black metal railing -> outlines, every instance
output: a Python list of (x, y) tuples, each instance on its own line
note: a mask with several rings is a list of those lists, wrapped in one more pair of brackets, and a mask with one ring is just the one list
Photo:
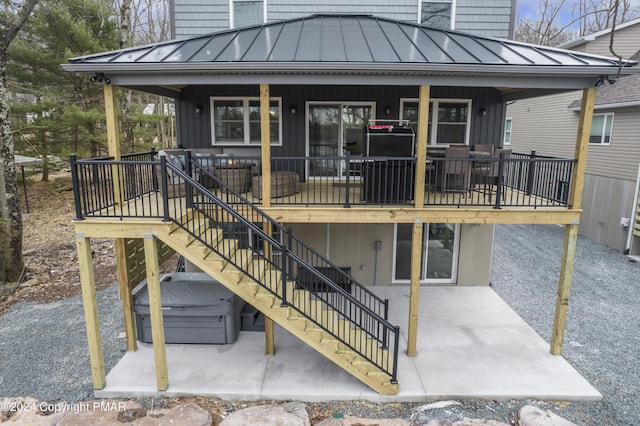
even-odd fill
[(70, 155), (71, 172), (74, 189), (74, 199), (77, 219), (92, 216), (127, 217), (163, 217), (162, 209), (157, 199), (148, 196), (158, 192), (158, 162), (154, 162), (155, 150), (145, 153), (123, 155), (120, 161), (114, 161), (110, 158), (103, 158), (84, 160), (78, 160), (75, 154)]
[[(428, 156), (424, 186), (426, 206), (530, 207), (567, 207), (572, 174), (575, 160), (540, 156), (534, 153), (528, 154), (513, 153), (510, 157), (455, 158)], [(271, 205), (313, 206), (317, 205), (349, 207), (364, 206), (412, 205), (416, 188), (415, 177), (415, 158), (383, 157), (275, 157), (271, 159)], [(153, 165), (147, 159), (153, 158), (153, 152), (123, 157), (119, 163), (106, 159), (83, 160), (77, 169), (81, 192), (75, 206), (83, 211), (78, 216), (90, 214), (110, 207), (118, 211), (117, 216), (126, 217), (138, 214), (125, 201), (139, 198), (135, 208), (152, 209), (157, 215), (161, 215), (162, 206), (153, 205), (154, 200), (143, 197), (158, 191), (160, 178), (158, 161)], [(228, 203), (242, 202), (226, 193), (224, 187), (216, 184), (209, 174), (214, 176), (235, 192), (254, 203), (262, 201), (262, 177), (259, 157), (228, 157), (200, 154), (190, 159), (200, 167), (194, 171), (193, 178)], [(167, 183), (168, 197), (185, 196), (185, 187), (182, 178), (170, 172)], [(116, 194), (114, 184), (118, 184), (124, 189)]]
[[(455, 158), (436, 156), (427, 156), (425, 183), (425, 205), (430, 206), (485, 206), (499, 208), (503, 206), (516, 207), (566, 207), (571, 176), (575, 160), (513, 153), (510, 157), (475, 157)], [(320, 205), (349, 207), (359, 205), (379, 206), (396, 205), (413, 205), (416, 186), (415, 177), (416, 161), (415, 157), (367, 157), (346, 155), (342, 157), (272, 157), (271, 162), (271, 205)], [(248, 199), (258, 203), (262, 198), (262, 183), (260, 158), (236, 156), (228, 157), (200, 154), (196, 159), (202, 167), (212, 172), (239, 193), (245, 194)], [(206, 187), (214, 189), (205, 176), (200, 179)], [(500, 191), (500, 197), (494, 196)]]

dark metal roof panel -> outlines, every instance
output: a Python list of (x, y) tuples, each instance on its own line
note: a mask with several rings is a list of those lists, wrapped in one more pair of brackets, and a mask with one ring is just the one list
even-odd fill
[(373, 62), (373, 55), (370, 49), (369, 41), (368, 41), (362, 28), (359, 22), (349, 25), (344, 18), (342, 28), (342, 34), (344, 38), (345, 53), (350, 60), (357, 62)]
[(213, 62), (217, 60), (219, 55), (235, 37), (236, 33), (226, 33), (218, 37), (209, 37), (208, 43), (207, 43), (194, 55), (188, 59), (184, 62), (198, 62), (202, 61), (207, 62)]
[(371, 70), (385, 71), (390, 66), (400, 69), (410, 64), (430, 68), (435, 65), (442, 65), (452, 75), (460, 64), (488, 67), (505, 66), (537, 68), (536, 74), (550, 66), (571, 67), (618, 67), (615, 59), (558, 49), (478, 36), (383, 18), (360, 15), (315, 15), (307, 17), (224, 31), (185, 40), (166, 42), (69, 59), (70, 64), (101, 64), (108, 63), (129, 65), (132, 72), (144, 71), (149, 64), (167, 65), (174, 73), (178, 65), (183, 64), (185, 72), (191, 68), (189, 64), (209, 63), (212, 69), (234, 65), (236, 70), (251, 69), (257, 64), (273, 64), (293, 72), (302, 64), (339, 64), (339, 68), (348, 68), (353, 65), (369, 64)]

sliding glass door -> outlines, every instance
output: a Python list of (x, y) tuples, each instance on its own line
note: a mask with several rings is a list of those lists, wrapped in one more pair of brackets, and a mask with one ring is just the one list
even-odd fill
[[(311, 160), (309, 167), (309, 177), (342, 177), (344, 173), (344, 164), (335, 158), (344, 156), (348, 150), (351, 155), (357, 156), (362, 154), (365, 149), (365, 131), (368, 120), (374, 117), (374, 103), (316, 102), (307, 104), (307, 152), (309, 156), (318, 160)], [(325, 159), (320, 157), (334, 157)]]
[[(422, 246), (421, 269), (421, 281), (428, 283), (456, 283), (458, 251), (459, 228), (456, 224), (434, 223), (424, 225)], [(406, 282), (410, 280), (412, 232), (413, 224), (396, 224), (394, 282)]]

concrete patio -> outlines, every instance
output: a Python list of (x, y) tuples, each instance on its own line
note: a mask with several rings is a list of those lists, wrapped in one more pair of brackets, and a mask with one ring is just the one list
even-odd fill
[(592, 386), (563, 358), (549, 354), (549, 344), (529, 326), (489, 287), (422, 287), (418, 336), (417, 357), (406, 357), (406, 326), (408, 321), (409, 287), (404, 286), (374, 287), (376, 293), (390, 300), (390, 322), (401, 327), (399, 375), (400, 392), (393, 396), (381, 396), (308, 347), (283, 329), (275, 327), (276, 356), (264, 356), (265, 333), (242, 331), (234, 345), (167, 345), (169, 388), (164, 392), (157, 392), (152, 345), (140, 343), (137, 352), (127, 352), (108, 375), (106, 388), (94, 392), (97, 398), (118, 397), (201, 395), (230, 400), (296, 400), (312, 402), (335, 400), (365, 400), (374, 402), (421, 401), (460, 398), (508, 400), (528, 398), (549, 400), (590, 401), (603, 399), (601, 394)]

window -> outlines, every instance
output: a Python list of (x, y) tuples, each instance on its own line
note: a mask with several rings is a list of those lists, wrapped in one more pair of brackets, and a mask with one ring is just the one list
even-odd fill
[(512, 118), (506, 118), (505, 124), (504, 139), (504, 145), (509, 145), (511, 144), (512, 124)]
[[(217, 98), (211, 97), (213, 145), (243, 145), (247, 144), (260, 145), (261, 141), (260, 108), (259, 98)], [(272, 145), (281, 145), (281, 98), (270, 98), (270, 136)]]
[(607, 113), (605, 114), (594, 114), (593, 116), (591, 129), (590, 134), (589, 143), (592, 144), (609, 145), (611, 137), (613, 123), (614, 113)]
[(230, 0), (230, 27), (235, 28), (259, 24), (266, 22), (265, 16), (266, 6), (266, 0)]
[(437, 1), (427, 0), (422, 0), (420, 6), (420, 23), (444, 29), (454, 29), (454, 13), (455, 5), (453, 4), (454, 0), (441, 0)]
[[(427, 144), (431, 145), (468, 144), (470, 124), (470, 117), (469, 113), (471, 105), (471, 100), (439, 99), (434, 99), (429, 105), (429, 116)], [(410, 124), (417, 130), (418, 108), (418, 102), (413, 99), (401, 99), (401, 119), (409, 120)]]

